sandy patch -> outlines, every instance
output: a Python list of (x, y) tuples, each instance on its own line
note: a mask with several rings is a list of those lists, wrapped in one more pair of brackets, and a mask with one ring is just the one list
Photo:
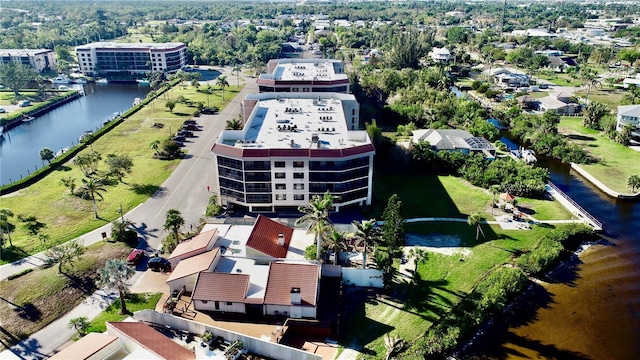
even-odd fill
[(406, 245), (405, 250), (406, 254), (411, 247), (419, 247), (427, 251), (451, 256), (454, 255), (460, 255), (467, 256), (471, 254), (471, 249), (460, 247), (461, 240), (459, 236), (453, 235), (443, 235), (437, 234), (427, 235), (407, 234), (405, 241)]

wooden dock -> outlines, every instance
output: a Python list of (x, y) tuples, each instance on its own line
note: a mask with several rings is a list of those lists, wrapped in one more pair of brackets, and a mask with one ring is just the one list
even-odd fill
[(603, 224), (590, 214), (567, 195), (554, 184), (552, 182), (548, 182), (545, 187), (547, 192), (551, 195), (573, 214), (583, 221), (587, 225), (591, 226), (595, 231), (602, 232), (603, 230)]

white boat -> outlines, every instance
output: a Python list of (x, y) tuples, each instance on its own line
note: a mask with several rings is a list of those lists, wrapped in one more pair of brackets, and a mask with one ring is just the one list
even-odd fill
[(132, 106), (135, 106), (141, 103), (142, 99), (141, 101), (141, 98), (134, 98), (134, 100), (132, 104)]
[(64, 85), (59, 85), (57, 88), (60, 90), (69, 90), (70, 88), (68, 86)]
[(78, 84), (86, 84), (87, 82), (88, 81), (84, 78), (74, 78), (72, 81), (73, 83)]
[(54, 84), (68, 84), (70, 83), (70, 79), (65, 75), (61, 74), (56, 77), (49, 80)]
[(138, 79), (135, 81), (139, 84), (138, 85), (144, 86), (148, 86), (150, 85), (150, 81), (146, 79)]
[(22, 121), (25, 122), (29, 122), (35, 119), (36, 118), (32, 116), (28, 116), (24, 115)]
[(78, 137), (78, 142), (81, 142), (94, 133), (92, 132), (94, 131), (88, 130), (81, 134), (79, 138)]
[(108, 79), (104, 78), (103, 78), (96, 80), (96, 84), (108, 84)]
[(70, 148), (66, 147), (61, 149), (57, 152), (56, 152), (55, 156), (56, 158), (60, 156), (64, 153), (68, 151), (69, 149)]

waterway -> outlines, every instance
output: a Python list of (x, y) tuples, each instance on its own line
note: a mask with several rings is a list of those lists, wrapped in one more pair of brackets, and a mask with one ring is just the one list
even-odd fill
[(605, 225), (605, 237), (599, 243), (587, 245), (585, 249), (554, 271), (540, 284), (535, 285), (529, 294), (507, 311), (504, 317), (500, 317), (475, 343), (465, 355), (472, 357), (498, 359), (544, 358), (565, 359), (635, 359), (640, 353), (640, 252), (640, 201), (623, 201), (608, 197), (566, 166), (554, 161), (542, 159), (538, 165), (550, 168), (552, 182)]
[(6, 184), (26, 176), (31, 172), (43, 166), (39, 153), (42, 148), (50, 148), (54, 153), (65, 147), (71, 147), (77, 144), (79, 136), (86, 130), (96, 131), (115, 112), (123, 112), (130, 108), (135, 98), (144, 98), (150, 89), (136, 84), (116, 84), (100, 85), (92, 83), (81, 85), (73, 85), (74, 88), (83, 88), (85, 96), (70, 102), (17, 127), (5, 133), (0, 140), (0, 184)]

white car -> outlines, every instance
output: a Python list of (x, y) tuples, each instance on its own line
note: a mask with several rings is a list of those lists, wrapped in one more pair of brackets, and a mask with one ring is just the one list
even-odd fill
[(0, 107), (0, 113), (4, 113), (7, 111), (2, 107)]

